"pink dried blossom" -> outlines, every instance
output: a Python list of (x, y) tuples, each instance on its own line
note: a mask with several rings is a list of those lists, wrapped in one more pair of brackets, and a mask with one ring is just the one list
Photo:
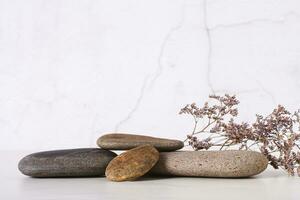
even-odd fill
[[(296, 172), (300, 177), (300, 109), (292, 114), (279, 104), (271, 113), (265, 117), (258, 115), (256, 117), (256, 121), (250, 124), (244, 122), (240, 123), (236, 123), (234, 119), (238, 114), (238, 110), (236, 107), (239, 103), (236, 97), (227, 94), (224, 96), (210, 95), (209, 98), (216, 101), (216, 104), (211, 105), (207, 102), (200, 108), (194, 103), (186, 105), (185, 107), (181, 109), (180, 114), (185, 114), (192, 115), (195, 123), (192, 133), (188, 135), (186, 141), (195, 150), (206, 150), (212, 147), (218, 147), (221, 149), (236, 148), (246, 150), (253, 150), (254, 147), (267, 157), (270, 165), (276, 169), (281, 168), (287, 171), (289, 175), (294, 175)], [(200, 120), (208, 122), (204, 126), (200, 128), (198, 123)], [(198, 138), (198, 134), (202, 134), (202, 138)], [(205, 133), (210, 133), (210, 135), (206, 137)]]

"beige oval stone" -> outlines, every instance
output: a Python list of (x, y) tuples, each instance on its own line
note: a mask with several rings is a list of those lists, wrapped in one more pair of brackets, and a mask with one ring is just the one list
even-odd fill
[(174, 151), (182, 148), (184, 145), (182, 141), (169, 139), (151, 137), (149, 136), (131, 134), (119, 133), (113, 133), (109, 134), (106, 134), (100, 137), (97, 141), (98, 146), (102, 148), (102, 149), (115, 150), (127, 150), (143, 145), (151, 145), (155, 147), (158, 151)]
[(151, 171), (151, 174), (159, 175), (176, 176), (185, 176), (208, 177), (247, 177), (259, 174), (267, 168), (268, 162), (267, 158), (259, 152), (249, 151), (245, 151), (231, 150), (229, 151), (189, 151), (167, 152), (160, 153), (160, 158), (158, 162), (155, 166)]
[(107, 178), (108, 179), (112, 181), (122, 181), (133, 180), (144, 175), (145, 174), (156, 164), (159, 158), (159, 153), (153, 146), (149, 145), (145, 145), (143, 146), (137, 147), (121, 154), (113, 159), (107, 166), (105, 174)]

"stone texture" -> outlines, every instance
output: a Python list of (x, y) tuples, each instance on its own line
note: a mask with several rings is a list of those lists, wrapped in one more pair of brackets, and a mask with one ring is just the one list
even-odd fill
[(184, 146), (183, 142), (178, 140), (165, 139), (146, 136), (141, 135), (125, 134), (111, 133), (113, 134), (107, 134), (100, 137), (97, 141), (98, 146), (99, 146), (104, 149), (115, 150), (128, 150), (142, 145), (146, 145), (148, 144), (153, 146), (159, 151), (174, 151), (180, 149)]
[(18, 166), (20, 171), (25, 175), (36, 177), (80, 177), (99, 176), (103, 176), (106, 168), (108, 164), (117, 154), (107, 150), (103, 150), (98, 148), (85, 148), (81, 149), (75, 149), (61, 150), (40, 152), (29, 155), (25, 157), (20, 161)]
[(160, 153), (160, 158), (158, 162), (155, 166), (151, 171), (151, 175), (183, 176), (211, 177), (247, 177), (255, 175), (260, 173), (265, 170), (268, 164), (268, 160), (261, 153), (250, 151), (233, 151), (189, 151), (167, 152)]
[(133, 180), (144, 175), (145, 174), (155, 165), (159, 158), (159, 153), (153, 146), (149, 145), (145, 145), (143, 146), (137, 147), (121, 154), (112, 160), (107, 167), (106, 170), (105, 174), (107, 178), (108, 179), (112, 181), (122, 181)]

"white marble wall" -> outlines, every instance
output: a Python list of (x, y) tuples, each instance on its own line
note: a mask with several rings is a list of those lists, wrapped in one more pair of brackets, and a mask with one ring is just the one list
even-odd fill
[(190, 118), (178, 115), (179, 109), (186, 104), (194, 101), (202, 103), (210, 93), (222, 94), (226, 92), (237, 95), (241, 101), (240, 108), (241, 120), (252, 120), (255, 113), (266, 113), (279, 103), (286, 105), (290, 109), (300, 108), (300, 0), (99, 0), (0, 0), (0, 149), (37, 149), (41, 150), (60, 148), (95, 146), (95, 141), (102, 132), (116, 131), (131, 132), (182, 139), (191, 128), (192, 122)]

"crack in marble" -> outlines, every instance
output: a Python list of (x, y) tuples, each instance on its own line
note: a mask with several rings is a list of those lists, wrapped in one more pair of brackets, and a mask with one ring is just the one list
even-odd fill
[[(293, 15), (297, 15), (296, 13), (292, 12), (285, 14), (282, 19), (276, 20), (269, 19), (265, 18), (259, 19), (255, 19), (243, 22), (228, 24), (219, 24), (210, 28), (208, 24), (207, 0), (203, 0), (203, 12), (204, 30), (206, 33), (208, 43), (207, 64), (207, 82), (208, 86), (213, 94), (216, 92), (220, 92), (222, 90), (216, 90), (212, 83), (211, 76), (212, 64), (211, 66), (212, 56), (212, 39), (211, 32), (215, 31), (222, 28), (232, 28), (260, 23), (266, 22), (279, 24), (285, 22), (287, 18)], [(155, 84), (156, 80), (160, 77), (164, 69), (164, 65), (162, 61), (165, 53), (166, 48), (170, 40), (174, 34), (183, 27), (184, 23), (186, 5), (184, 1), (182, 12), (182, 16), (177, 25), (173, 27), (169, 30), (160, 46), (160, 50), (157, 61), (158, 62), (158, 66), (154, 74), (152, 75), (153, 77), (149, 85), (151, 88)], [(145, 91), (147, 86), (148, 77), (146, 77), (143, 84), (141, 89), (140, 94), (134, 106), (130, 111), (126, 117), (118, 122), (115, 127), (114, 131), (117, 132), (123, 124), (130, 120), (139, 107), (144, 96)], [(265, 89), (261, 87), (263, 91), (267, 94), (272, 98), (273, 102), (275, 102), (274, 96)], [(236, 94), (246, 93), (249, 92), (253, 92), (253, 90), (245, 90), (236, 92)]]
[[(237, 27), (250, 25), (258, 23), (270, 23), (281, 24), (286, 21), (288, 17), (293, 16), (298, 16), (298, 13), (293, 12), (289, 12), (285, 14), (282, 18), (277, 20), (265, 18), (248, 20), (248, 21), (241, 22), (229, 24), (218, 24), (212, 27), (209, 27), (208, 20), (208, 15), (207, 8), (208, 10), (207, 0), (203, 0), (203, 16), (204, 30), (206, 33), (208, 45), (207, 60), (207, 67), (206, 74), (207, 84), (211, 92), (211, 93), (215, 94), (216, 90), (213, 85), (211, 76), (212, 74), (212, 55), (213, 50), (212, 39), (211, 33), (220, 29), (225, 28), (233, 28)], [(182, 16), (178, 24), (169, 30), (160, 46), (160, 51), (157, 60), (158, 66), (156, 70), (150, 83), (150, 87), (154, 87), (153, 86), (162, 73), (164, 68), (163, 59), (168, 43), (174, 34), (175, 33), (182, 28), (184, 23), (186, 2), (184, 2), (182, 10)]]
[(262, 91), (271, 98), (272, 102), (276, 105), (276, 103), (277, 105), (276, 100), (273, 94), (265, 88), (263, 84), (258, 80), (256, 80), (257, 83)]
[(127, 121), (131, 119), (134, 114), (138, 109), (142, 101), (142, 100), (144, 97), (145, 92), (148, 81), (149, 76), (147, 76), (144, 80), (144, 81), (141, 88), (139, 95), (134, 106), (129, 112), (125, 118), (119, 121), (116, 125), (114, 129), (114, 132), (118, 132), (121, 126), (127, 122)]
[[(281, 17), (282, 18), (277, 20), (265, 18), (255, 19), (250, 20), (242, 22), (229, 24), (219, 24), (212, 27), (209, 27), (207, 17), (207, 0), (203, 0), (203, 5), (204, 31), (206, 32), (208, 43), (207, 64), (207, 84), (213, 94), (214, 94), (218, 91), (214, 89), (211, 78), (212, 68), (211, 62), (212, 58), (212, 38), (211, 33), (220, 29), (234, 28), (238, 27), (251, 25), (259, 23), (264, 23), (281, 24), (285, 23), (285, 22), (288, 18), (292, 16), (296, 16), (299, 17), (299, 14), (292, 11), (285, 14)], [(273, 102), (276, 102), (274, 96), (264, 89), (262, 88), (264, 92), (270, 96), (271, 96)]]
[[(168, 43), (174, 34), (175, 33), (183, 27), (185, 18), (186, 1), (184, 1), (182, 7), (182, 15), (177, 25), (171, 28), (166, 35), (163, 40), (163, 41), (160, 46), (160, 49), (157, 61), (158, 62), (158, 66), (154, 74), (152, 75), (153, 77), (149, 84), (150, 87), (153, 87), (157, 79), (161, 76), (164, 66), (162, 60), (164, 56), (166, 48), (168, 44)], [(135, 105), (130, 111), (126, 117), (117, 123), (114, 129), (115, 133), (119, 130), (122, 125), (132, 118), (133, 115), (137, 110), (140, 105), (144, 95), (146, 89), (149, 76), (147, 76), (144, 81), (138, 98)]]
[(174, 34), (175, 33), (182, 28), (184, 23), (185, 17), (186, 2), (184, 1), (183, 5), (182, 6), (182, 15), (177, 25), (173, 27), (168, 31), (163, 40), (160, 46), (160, 49), (157, 61), (158, 65), (157, 69), (156, 70), (150, 83), (150, 87), (154, 87), (153, 86), (162, 73), (164, 66), (162, 60), (164, 56), (167, 45), (171, 38)]
[[(277, 24), (281, 24), (285, 23), (285, 22), (289, 17), (294, 16), (299, 17), (299, 14), (294, 12), (289, 12), (285, 14), (280, 18), (282, 19), (275, 19), (263, 18), (253, 19), (246, 21), (236, 23), (228, 24), (218, 24), (209, 28), (210, 31), (215, 31), (219, 29), (235, 28), (238, 27), (251, 25), (259, 23), (268, 23)], [(205, 1), (207, 0), (203, 0)]]
[(214, 90), (213, 85), (211, 79), (211, 68), (212, 50), (212, 41), (210, 29), (208, 25), (207, 16), (207, 0), (203, 0), (203, 17), (204, 29), (206, 33), (208, 45), (207, 60), (207, 73), (206, 71), (207, 84), (212, 94), (215, 94), (215, 88)]

